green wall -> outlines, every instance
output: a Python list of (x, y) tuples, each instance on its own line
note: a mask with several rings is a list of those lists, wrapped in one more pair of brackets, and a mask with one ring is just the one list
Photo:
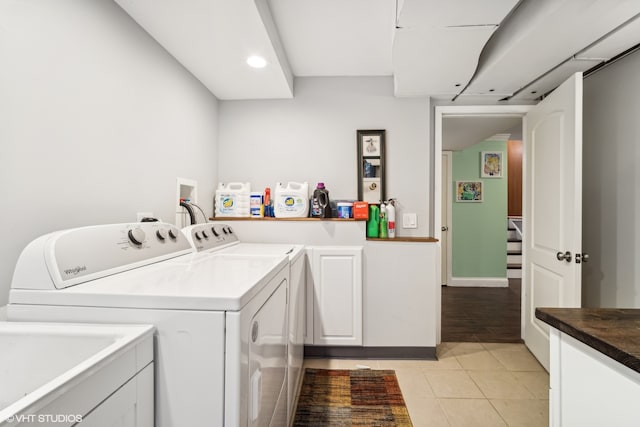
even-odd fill
[[(485, 277), (506, 278), (507, 223), (507, 141), (491, 141), (487, 140), (461, 151), (454, 152), (452, 159), (453, 194), (452, 219), (452, 277)], [(503, 178), (480, 178), (480, 156), (482, 151), (503, 151)], [(456, 203), (456, 181), (483, 181), (483, 203)]]

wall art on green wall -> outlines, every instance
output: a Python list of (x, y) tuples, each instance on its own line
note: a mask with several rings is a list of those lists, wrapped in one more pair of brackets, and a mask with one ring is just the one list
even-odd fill
[(480, 178), (503, 178), (503, 152), (495, 151), (482, 151), (481, 154), (481, 166), (480, 164), (481, 173)]
[(456, 181), (456, 202), (483, 202), (483, 196), (482, 181)]

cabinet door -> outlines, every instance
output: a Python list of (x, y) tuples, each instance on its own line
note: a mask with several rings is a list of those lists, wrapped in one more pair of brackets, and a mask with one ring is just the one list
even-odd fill
[(313, 316), (313, 336), (315, 345), (362, 345), (362, 247), (313, 247), (312, 252), (312, 259), (311, 266), (313, 282), (314, 299)]

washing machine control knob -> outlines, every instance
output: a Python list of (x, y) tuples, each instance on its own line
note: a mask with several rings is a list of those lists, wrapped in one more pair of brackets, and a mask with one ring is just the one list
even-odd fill
[(195, 232), (195, 234), (194, 235), (197, 240), (202, 240), (202, 236), (201, 236), (200, 232)]
[(138, 228), (134, 228), (136, 229), (130, 229), (128, 232), (128, 237), (131, 243), (132, 243), (138, 246), (142, 245), (146, 237), (146, 236), (143, 230)]
[(157, 237), (160, 241), (164, 241), (167, 237), (167, 231), (164, 229), (159, 229), (156, 231), (156, 235)]
[(203, 237), (208, 239), (209, 236), (208, 235), (206, 232), (206, 230), (205, 232), (203, 229), (202, 234)]
[(233, 231), (231, 227), (228, 227), (228, 230), (229, 234), (233, 234)]
[(176, 238), (177, 240), (177, 234), (173, 231), (175, 230), (170, 229), (168, 232), (168, 234), (170, 238), (175, 240)]
[(228, 234), (227, 228), (225, 227), (223, 227), (222, 230), (224, 233), (224, 234)]
[(220, 236), (219, 235), (218, 231), (217, 233), (214, 227), (211, 227), (211, 230), (214, 236), (216, 237)]

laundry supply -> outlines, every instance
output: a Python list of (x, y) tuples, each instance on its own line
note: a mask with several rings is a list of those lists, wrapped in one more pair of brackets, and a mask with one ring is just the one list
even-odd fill
[(369, 218), (367, 222), (367, 237), (379, 237), (379, 224), (380, 216), (379, 207), (374, 204), (369, 204)]
[(263, 197), (262, 193), (258, 192), (250, 192), (250, 217), (264, 217), (263, 204)]
[(379, 233), (379, 237), (382, 238), (387, 238), (388, 236), (387, 221), (387, 213), (386, 206), (383, 202), (380, 205), (380, 214)]
[(353, 202), (338, 202), (337, 205), (337, 217), (345, 219), (353, 217), (352, 216)]
[(361, 201), (356, 201), (353, 205), (353, 218), (358, 219), (365, 219), (365, 220), (369, 218), (369, 207), (367, 202)]
[(313, 196), (311, 200), (311, 216), (318, 218), (327, 218), (331, 217), (331, 207), (329, 197), (329, 192), (326, 188), (323, 182), (319, 182), (316, 189), (314, 191)]
[(273, 208), (272, 204), (271, 191), (270, 187), (266, 187), (264, 192), (264, 196), (263, 200), (264, 204), (264, 217), (273, 217)]
[(276, 185), (274, 201), (274, 215), (279, 218), (300, 217), (307, 217), (309, 213), (308, 192), (308, 183), (288, 182), (286, 187), (280, 182)]
[(395, 238), (396, 236), (395, 224), (396, 218), (395, 200), (390, 198), (386, 206), (387, 214), (387, 220), (388, 238)]
[(215, 206), (215, 216), (240, 217), (250, 217), (250, 183), (231, 182), (227, 184), (223, 183), (220, 183), (216, 191)]

